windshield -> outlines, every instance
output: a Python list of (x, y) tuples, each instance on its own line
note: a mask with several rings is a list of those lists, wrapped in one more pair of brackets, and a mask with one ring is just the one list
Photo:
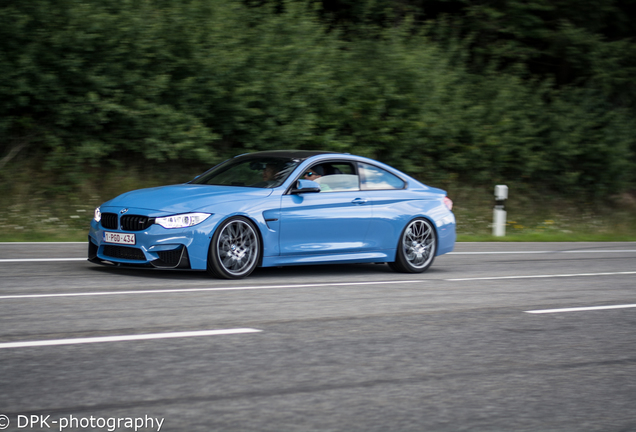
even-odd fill
[(251, 157), (247, 156), (230, 160), (222, 164), (210, 171), (191, 181), (192, 184), (199, 184), (233, 186), (239, 186), (261, 188), (274, 188), (281, 185), (298, 165), (301, 160), (288, 158), (274, 157)]

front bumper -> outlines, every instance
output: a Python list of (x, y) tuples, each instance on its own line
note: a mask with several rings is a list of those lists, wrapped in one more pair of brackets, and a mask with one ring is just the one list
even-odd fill
[(150, 262), (141, 249), (134, 247), (128, 246), (104, 244), (98, 247), (90, 235), (88, 239), (89, 244), (88, 249), (88, 260), (94, 263), (106, 265), (142, 267), (150, 267), (168, 269), (191, 269), (188, 251), (184, 245), (177, 246), (176, 248), (156, 252), (157, 258), (152, 257)]
[[(153, 223), (140, 231), (125, 231), (121, 229), (106, 229), (98, 222), (92, 220), (88, 238), (88, 260), (95, 263), (109, 265), (158, 268), (173, 268), (205, 270), (207, 266), (207, 256), (211, 236), (221, 217), (213, 215), (195, 227), (172, 229), (167, 229)], [(130, 245), (117, 244), (106, 242), (104, 238), (104, 232), (127, 234), (135, 234), (135, 245)]]

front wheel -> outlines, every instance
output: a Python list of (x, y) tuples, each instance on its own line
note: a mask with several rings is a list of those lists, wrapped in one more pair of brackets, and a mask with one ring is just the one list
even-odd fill
[(261, 252), (261, 246), (260, 239), (253, 224), (245, 218), (235, 217), (227, 220), (220, 225), (212, 238), (208, 255), (207, 271), (213, 276), (228, 279), (237, 279), (245, 277), (252, 273), (258, 264)]
[(409, 273), (420, 273), (426, 271), (432, 263), (436, 254), (437, 246), (437, 237), (436, 232), (431, 222), (426, 219), (419, 218), (413, 220), (405, 227), (400, 236), (396, 256), (396, 261), (388, 264), (394, 271)]

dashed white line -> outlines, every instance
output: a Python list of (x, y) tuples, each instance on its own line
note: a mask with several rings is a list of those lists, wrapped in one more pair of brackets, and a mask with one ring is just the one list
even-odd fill
[[(492, 251), (470, 252), (451, 252), (446, 255), (485, 255), (528, 254), (567, 254), (590, 253), (636, 253), (636, 250), (626, 249), (621, 250), (577, 250), (529, 251)], [(0, 263), (14, 263), (21, 262), (25, 263), (30, 262), (49, 262), (72, 261), (87, 261), (87, 258), (11, 258), (9, 259), (0, 259)], [(60, 243), (3, 243), (6, 244), (62, 244)]]
[(160, 333), (98, 337), (61, 339), (50, 340), (28, 341), (0, 343), (0, 349), (12, 348), (33, 347), (82, 344), (111, 342), (130, 341), (160, 339), (197, 337), (206, 336), (238, 334), (260, 332), (263, 330), (247, 328), (239, 328), (235, 329), (211, 330), (182, 332)]
[(626, 272), (614, 272), (567, 274), (537, 275), (526, 275), (468, 278), (436, 279), (420, 279), (385, 281), (347, 282), (341, 282), (310, 284), (273, 285), (253, 286), (208, 287), (204, 288), (188, 288), (153, 290), (108, 291), (40, 294), (20, 294), (0, 296), (0, 300), (15, 299), (32, 299), (41, 298), (74, 297), (106, 296), (125, 295), (164, 294), (202, 292), (225, 291), (263, 290), (276, 289), (313, 288), (327, 287), (381, 285), (415, 284), (428, 283), (439, 281), (454, 282), (523, 279), (576, 277), (605, 276), (636, 275), (636, 270)]
[(545, 278), (554, 278), (577, 277), (602, 276), (631, 275), (636, 274), (636, 271), (629, 271), (625, 272), (611, 272), (589, 273), (565, 274), (532, 275), (499, 276), (487, 277), (461, 278), (443, 279), (446, 281), (458, 282), (463, 281), (471, 281), (494, 280), (526, 279)]
[(88, 241), (76, 242), (57, 242), (51, 241), (53, 242), (0, 242), (0, 246), (24, 245), (79, 245), (79, 244), (86, 245)]
[(28, 262), (50, 262), (71, 261), (87, 261), (87, 258), (28, 258), (20, 259), (16, 258), (14, 259), (0, 259), (0, 263), (5, 263)]
[(56, 297), (71, 297), (94, 296), (129, 295), (156, 294), (183, 293), (197, 292), (220, 291), (250, 290), (273, 289), (306, 288), (337, 286), (349, 286), (372, 285), (421, 283), (428, 281), (418, 280), (402, 280), (400, 281), (379, 281), (357, 282), (326, 283), (318, 284), (275, 285), (253, 286), (221, 287), (213, 288), (186, 288), (176, 289), (154, 290), (116, 291), (94, 292), (67, 293), (47, 294), (30, 294), (10, 295), (0, 296), (0, 300), (9, 299), (49, 298)]
[(550, 251), (546, 250), (544, 251), (490, 251), (468, 252), (449, 252), (448, 255), (486, 255), (509, 254), (560, 254), (595, 253), (636, 253), (636, 250), (554, 250)]
[(627, 304), (625, 305), (614, 305), (604, 306), (582, 307), (554, 309), (537, 310), (525, 311), (526, 313), (537, 314), (562, 313), (567, 312), (594, 311), (595, 310), (621, 309), (626, 308), (635, 308), (636, 304)]

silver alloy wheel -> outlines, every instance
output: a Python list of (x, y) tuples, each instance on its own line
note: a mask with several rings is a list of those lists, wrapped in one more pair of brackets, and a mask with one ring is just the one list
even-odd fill
[(242, 220), (238, 219), (230, 222), (223, 228), (218, 238), (216, 246), (220, 264), (226, 272), (234, 276), (239, 277), (251, 271), (258, 257), (259, 252), (258, 250), (259, 244), (256, 233), (250, 224)]
[(401, 244), (404, 257), (413, 268), (420, 269), (427, 267), (433, 259), (436, 249), (436, 244), (434, 229), (428, 221), (423, 219), (418, 219), (411, 222), (404, 231)]

